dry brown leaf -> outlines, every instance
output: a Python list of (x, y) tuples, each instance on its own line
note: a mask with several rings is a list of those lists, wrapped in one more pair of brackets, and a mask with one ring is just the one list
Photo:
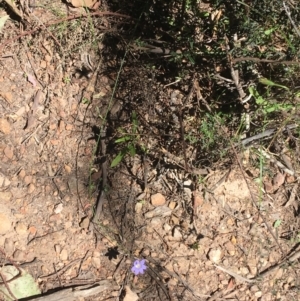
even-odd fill
[(131, 290), (129, 286), (125, 286), (125, 288), (126, 294), (124, 299), (122, 300), (125, 301), (137, 301), (139, 298), (137, 294), (132, 291)]
[(270, 181), (265, 181), (264, 184), (264, 188), (267, 193), (272, 193), (274, 191), (273, 186)]
[(39, 106), (42, 100), (43, 92), (42, 94), (41, 90), (38, 90), (36, 94), (30, 111), (28, 114), (27, 122), (26, 127), (26, 129), (31, 129), (29, 128), (34, 127), (37, 120), (36, 119), (36, 113), (38, 112)]
[(281, 174), (283, 173), (278, 172), (273, 179), (272, 182), (275, 190), (279, 188), (285, 181), (285, 178), (286, 174)]
[(265, 181), (264, 183), (265, 191), (268, 193), (273, 193), (278, 190), (279, 187), (285, 182), (286, 174), (281, 174), (283, 173), (278, 172), (274, 177), (271, 184), (269, 181)]
[(70, 3), (75, 7), (84, 7), (91, 8), (95, 5), (98, 0), (66, 0)]
[(6, 146), (5, 150), (4, 148), (4, 153), (5, 155), (8, 159), (12, 159), (14, 155), (13, 148), (12, 148), (8, 146)]

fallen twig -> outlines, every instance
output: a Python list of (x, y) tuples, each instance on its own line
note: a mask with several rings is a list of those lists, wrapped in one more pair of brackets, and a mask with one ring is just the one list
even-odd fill
[(248, 279), (234, 272), (227, 269), (225, 269), (225, 268), (215, 264), (215, 267), (228, 274), (233, 277), (237, 280), (243, 282), (249, 283), (253, 283), (257, 281), (254, 279)]
[(296, 61), (283, 61), (277, 60), (263, 59), (252, 57), (240, 57), (238, 58), (232, 58), (232, 62), (235, 63), (243, 61), (252, 61), (257, 63), (261, 63), (278, 64), (293, 65), (297, 64), (296, 65), (300, 64), (300, 62)]
[(105, 141), (106, 135), (106, 128), (104, 125), (101, 129), (100, 138), (101, 152), (103, 157), (102, 170), (102, 183), (101, 192), (98, 198), (97, 204), (96, 205), (95, 212), (93, 217), (92, 222), (90, 225), (90, 230), (92, 229), (93, 225), (93, 223), (95, 223), (99, 222), (100, 214), (101, 216), (104, 200), (106, 199), (107, 179), (107, 159), (105, 158), (106, 154), (106, 145)]
[(108, 280), (103, 280), (93, 285), (89, 285), (89, 287), (86, 287), (86, 285), (74, 287), (75, 288), (69, 288), (61, 290), (52, 294), (46, 295), (36, 298), (32, 299), (35, 301), (70, 301), (77, 300), (95, 295), (100, 293), (106, 290), (112, 286), (112, 282)]
[[(275, 133), (276, 129), (274, 127), (273, 129), (269, 129), (263, 132), (248, 138), (242, 139), (241, 142), (242, 145), (245, 146), (250, 143), (256, 140), (258, 140), (269, 137), (270, 136)], [(282, 132), (283, 132), (289, 129), (294, 129), (298, 127), (298, 125), (296, 124), (289, 124), (291, 125), (287, 125), (282, 128)], [(237, 146), (239, 143), (236, 144), (236, 145)]]
[(283, 3), (283, 6), (286, 13), (294, 29), (299, 37), (300, 37), (300, 30), (299, 32), (298, 28), (293, 20), (291, 16), (291, 13), (289, 8), (285, 2), (286, 1), (281, 2)]
[(235, 70), (233, 67), (233, 61), (231, 55), (228, 50), (229, 50), (228, 41), (227, 37), (225, 35), (225, 39), (226, 45), (227, 58), (229, 65), (231, 73), (231, 75), (235, 85), (240, 97), (240, 102), (243, 103), (243, 100), (246, 96), (246, 94), (243, 89), (239, 81), (238, 74), (238, 70)]

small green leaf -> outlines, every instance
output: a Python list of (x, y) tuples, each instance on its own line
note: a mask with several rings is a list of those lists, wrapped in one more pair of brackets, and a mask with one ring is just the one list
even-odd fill
[(255, 98), (256, 102), (256, 104), (261, 105), (262, 105), (266, 104), (266, 100), (259, 94), (257, 90), (252, 87), (248, 87), (250, 88), (248, 89), (250, 94)]
[(128, 145), (128, 151), (131, 156), (134, 156), (136, 154), (136, 150), (133, 144), (129, 144), (131, 145)]
[(260, 78), (259, 81), (262, 84), (268, 86), (276, 86), (282, 88), (286, 90), (289, 90), (289, 88), (285, 86), (277, 84), (266, 78)]
[(127, 149), (125, 149), (121, 151), (113, 160), (110, 166), (110, 167), (114, 167), (118, 165), (122, 160), (126, 154), (127, 153)]
[(134, 134), (137, 133), (138, 126), (138, 122), (136, 112), (134, 111), (133, 110), (132, 115), (133, 131)]
[(190, 62), (190, 63), (194, 65), (195, 63), (195, 61), (192, 56), (188, 53), (188, 54), (185, 55), (186, 57)]
[(202, 12), (200, 15), (200, 16), (205, 17), (209, 17), (210, 15), (210, 13), (208, 12)]
[(277, 220), (276, 220), (274, 224), (274, 228), (278, 228), (281, 224), (282, 222), (283, 221), (279, 219)]
[(116, 140), (115, 139), (115, 143), (120, 143), (128, 141), (132, 140), (131, 139), (131, 137), (129, 136), (125, 136), (120, 138)]
[(273, 106), (269, 106), (264, 109), (266, 111), (264, 112), (270, 113), (274, 112), (278, 110), (278, 107), (274, 105)]
[(272, 29), (265, 30), (264, 33), (266, 35), (270, 35), (274, 30), (275, 32), (275, 28), (270, 28)]

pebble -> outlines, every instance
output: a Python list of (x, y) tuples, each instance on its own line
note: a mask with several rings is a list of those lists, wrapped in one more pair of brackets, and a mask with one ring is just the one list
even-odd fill
[(92, 264), (96, 269), (100, 269), (101, 265), (101, 256), (100, 252), (94, 251), (93, 253), (92, 260)]
[(256, 296), (254, 297), (260, 298), (262, 296), (262, 292), (260, 291), (256, 292), (254, 295)]
[(163, 229), (167, 232), (169, 232), (171, 230), (171, 226), (167, 223), (165, 223), (163, 227)]
[(169, 204), (169, 208), (173, 210), (176, 208), (177, 204), (177, 202), (171, 201)]
[(221, 249), (217, 248), (218, 249), (210, 249), (208, 253), (208, 256), (211, 261), (215, 263), (219, 263), (221, 260), (223, 256), (223, 251)]
[(49, 221), (53, 222), (57, 222), (61, 220), (62, 216), (61, 214), (52, 214), (51, 216), (50, 214)]
[(137, 202), (135, 206), (135, 212), (138, 214), (142, 212), (142, 210), (143, 204), (141, 202)]
[(80, 227), (84, 229), (88, 229), (90, 224), (90, 220), (89, 217), (84, 217), (81, 221), (79, 225), (80, 225)]
[(137, 294), (135, 292), (131, 291), (130, 287), (129, 286), (125, 286), (126, 296), (125, 294), (124, 301), (137, 301), (139, 298)]
[(182, 235), (178, 228), (179, 227), (175, 227), (173, 231), (173, 237), (178, 240), (182, 239)]
[(60, 204), (55, 205), (54, 212), (56, 214), (58, 214), (62, 212), (63, 208), (63, 204), (62, 203), (58, 203)]
[(158, 193), (151, 196), (151, 204), (156, 207), (164, 205), (166, 203), (166, 199), (165, 198), (161, 193)]
[(28, 188), (28, 192), (29, 194), (33, 193), (33, 192), (35, 189), (35, 185), (31, 183), (32, 184), (29, 184)]
[(149, 210), (146, 214), (145, 212), (145, 217), (146, 219), (155, 217), (159, 216), (162, 217), (166, 217), (171, 215), (172, 214), (172, 210), (169, 208), (165, 206), (160, 206), (150, 211)]
[(61, 246), (58, 244), (57, 243), (54, 247), (56, 254), (60, 254), (61, 252)]
[(0, 175), (0, 187), (6, 187), (10, 185), (11, 181), (7, 178)]
[(40, 67), (44, 69), (47, 67), (47, 62), (43, 60), (40, 62)]
[(162, 222), (162, 221), (160, 217), (153, 217), (155, 218), (151, 219), (151, 225), (154, 226), (160, 226)]
[(18, 222), (15, 228), (15, 229), (17, 233), (17, 234), (22, 236), (27, 235), (28, 229), (27, 225), (26, 225), (22, 223)]
[(66, 249), (63, 249), (60, 254), (60, 258), (62, 261), (66, 261), (68, 258), (68, 253)]
[(11, 200), (12, 196), (12, 193), (9, 191), (0, 191), (0, 198), (1, 202), (6, 203), (7, 203)]
[(247, 267), (242, 267), (241, 266), (240, 271), (242, 275), (246, 275), (250, 272), (249, 271)]
[(28, 184), (32, 183), (32, 176), (30, 175), (28, 175), (24, 177), (24, 182), (26, 185), (30, 185)]
[(0, 213), (0, 234), (6, 234), (9, 230), (10, 232), (11, 226), (11, 221), (9, 217), (3, 213)]
[(281, 268), (279, 268), (273, 278), (274, 279), (281, 279), (283, 275), (283, 269)]
[(13, 150), (14, 149), (8, 146), (4, 149), (4, 153), (5, 155), (8, 159), (12, 159), (14, 155)]
[(2, 119), (1, 117), (0, 122), (0, 132), (2, 132), (4, 134), (9, 134), (11, 130), (10, 124), (6, 119)]

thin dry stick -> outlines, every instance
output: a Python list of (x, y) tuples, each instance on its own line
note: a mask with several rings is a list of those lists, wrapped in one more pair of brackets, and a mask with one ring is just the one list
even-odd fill
[(299, 37), (300, 37), (300, 32), (297, 27), (291, 16), (290, 10), (288, 6), (286, 5), (285, 1), (281, 2), (283, 3), (283, 6), (288, 17), (291, 23)]
[(101, 192), (99, 196), (98, 201), (96, 205), (95, 212), (93, 217), (92, 222), (90, 225), (90, 230), (92, 226), (93, 228), (93, 223), (95, 223), (99, 221), (100, 216), (102, 212), (104, 200), (106, 199), (107, 181), (107, 170), (108, 164), (107, 166), (106, 151), (106, 145), (105, 141), (106, 135), (106, 128), (107, 127), (103, 126), (100, 133), (101, 137), (100, 138), (101, 152), (104, 159), (103, 163), (102, 164), (102, 183)]
[(22, 273), (20, 269), (14, 262), (14, 261), (9, 258), (6, 254), (2, 248), (0, 248), (0, 254), (1, 252), (3, 256), (7, 258), (12, 265), (18, 270), (18, 274), (10, 279), (11, 280), (6, 280), (6, 278), (2, 273), (0, 270), (0, 278), (2, 279), (5, 286), (7, 290), (11, 296), (14, 300), (18, 300), (17, 299), (12, 292), (8, 284), (10, 282), (11, 282), (16, 279), (20, 277)]
[(297, 61), (283, 61), (277, 60), (263, 59), (252, 57), (241, 57), (237, 58), (232, 58), (232, 62), (235, 63), (245, 61), (252, 61), (258, 63), (265, 63), (277, 65), (278, 64), (293, 65), (297, 65), (300, 63)]
[(228, 299), (236, 294), (237, 287), (235, 286), (233, 287), (224, 291), (223, 290), (219, 291), (211, 296), (211, 297), (206, 300), (206, 301), (223, 300)]
[(269, 144), (267, 148), (268, 151), (273, 144), (278, 135), (281, 133), (284, 128), (286, 124), (287, 123), (283, 124), (274, 136)]
[(10, 298), (11, 296), (14, 300), (18, 300), (17, 299), (12, 292), (7, 282), (5, 277), (0, 270), (0, 278), (2, 279), (5, 286), (5, 287), (9, 293), (10, 294)]
[(248, 279), (230, 270), (226, 269), (223, 267), (215, 264), (214, 266), (224, 272), (235, 278), (237, 280), (246, 283), (244, 282), (249, 283), (253, 283), (257, 281), (253, 279)]
[(229, 49), (228, 40), (226, 36), (225, 37), (226, 49), (227, 55), (227, 59), (230, 67), (231, 75), (235, 85), (240, 97), (240, 102), (242, 103), (244, 98), (246, 97), (246, 94), (243, 89), (239, 81), (237, 70), (234, 70), (233, 65), (233, 61), (231, 56), (228, 50)]
[(278, 263), (275, 265), (265, 269), (265, 270), (259, 273), (259, 274), (254, 278), (258, 280), (262, 278), (263, 277), (265, 277), (270, 274), (277, 270), (287, 263), (292, 263), (297, 260), (298, 260), (300, 256), (300, 252), (299, 247), (291, 254), (290, 254), (284, 258)]
[(55, 271), (52, 273), (47, 275), (41, 276), (39, 277), (42, 278), (49, 278), (53, 276), (57, 276), (60, 275), (73, 265), (76, 263), (81, 261), (83, 259), (79, 258), (77, 259), (76, 259), (72, 261), (60, 269), (61, 270), (56, 270), (55, 265), (54, 268)]

